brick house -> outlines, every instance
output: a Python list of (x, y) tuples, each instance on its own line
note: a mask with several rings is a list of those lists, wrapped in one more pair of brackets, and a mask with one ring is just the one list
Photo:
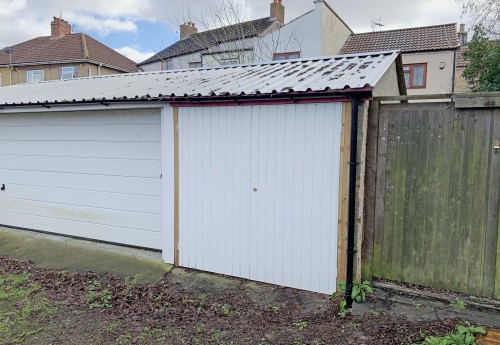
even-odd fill
[(66, 79), (90, 76), (137, 72), (136, 63), (84, 33), (72, 33), (71, 25), (63, 19), (54, 17), (51, 23), (51, 36), (38, 37), (0, 50), (0, 86), (5, 86), (23, 83), (34, 83), (47, 80)]

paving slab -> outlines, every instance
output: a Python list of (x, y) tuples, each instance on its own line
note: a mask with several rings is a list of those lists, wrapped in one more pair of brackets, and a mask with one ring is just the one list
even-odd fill
[(32, 261), (44, 268), (80, 271), (90, 271), (98, 273), (110, 273), (123, 277), (140, 275), (139, 281), (143, 283), (158, 282), (171, 270), (172, 266), (163, 262), (161, 258), (161, 253), (157, 252), (72, 238), (31, 231), (11, 228), (0, 227), (0, 255), (8, 256), (15, 259)]
[(451, 305), (448, 301), (426, 298), (425, 295), (417, 296), (418, 291), (414, 290), (414, 295), (410, 295), (400, 291), (375, 288), (374, 293), (367, 302), (353, 305), (353, 313), (359, 315), (370, 311), (383, 312), (389, 315), (398, 316), (403, 316), (412, 321), (428, 321), (444, 319), (452, 319), (456, 318), (465, 320), (475, 324), (487, 325), (496, 328), (500, 328), (500, 313), (494, 308), (478, 310), (476, 305), (472, 306), (467, 305), (463, 308), (458, 308)]

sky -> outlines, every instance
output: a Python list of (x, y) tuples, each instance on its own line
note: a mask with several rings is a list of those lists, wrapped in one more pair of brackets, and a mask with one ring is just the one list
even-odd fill
[[(50, 36), (50, 22), (54, 16), (61, 16), (72, 24), (74, 32), (84, 32), (117, 51), (137, 62), (144, 60), (178, 40), (178, 26), (184, 22), (193, 21), (199, 29), (214, 27), (216, 21), (211, 14), (219, 2), (228, 0), (59, 0), (0, 0), (0, 49), (40, 36)], [(466, 18), (461, 18), (460, 6), (453, 0), (326, 0), (330, 5), (351, 28), (355, 33), (372, 31), (371, 25), (373, 21), (383, 24), (382, 30), (439, 24), (467, 22)], [(269, 5), (272, 0), (229, 0), (234, 2), (242, 19), (255, 19), (269, 16)], [(313, 0), (284, 0), (286, 22), (314, 8)]]

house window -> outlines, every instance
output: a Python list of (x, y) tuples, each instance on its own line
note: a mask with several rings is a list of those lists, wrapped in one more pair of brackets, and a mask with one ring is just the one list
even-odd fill
[(61, 74), (61, 80), (71, 79), (74, 78), (74, 67), (62, 67)]
[(173, 60), (169, 60), (171, 59), (161, 62), (161, 69), (164, 70), (172, 70), (174, 69), (174, 65)]
[(273, 54), (273, 60), (281, 60), (296, 59), (300, 58), (300, 52), (287, 52), (283, 53), (277, 53)]
[(44, 70), (28, 70), (27, 73), (27, 83), (31, 84), (36, 83), (43, 81), (44, 81)]
[(202, 67), (202, 63), (200, 62), (189, 62), (189, 68), (198, 68)]
[(403, 65), (404, 77), (406, 86), (408, 89), (419, 88), (426, 88), (426, 80), (427, 64), (409, 64)]

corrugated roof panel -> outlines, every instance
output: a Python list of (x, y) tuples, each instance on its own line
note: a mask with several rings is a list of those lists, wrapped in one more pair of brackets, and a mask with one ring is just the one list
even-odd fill
[(238, 65), (213, 68), (165, 71), (101, 76), (59, 81), (51, 81), (34, 84), (17, 85), (0, 88), (0, 105), (9, 104), (47, 102), (51, 103), (96, 100), (129, 99), (146, 97), (156, 99), (161, 95), (168, 97), (173, 96), (206, 96), (247, 95), (285, 93), (290, 91), (301, 92), (309, 92), (329, 90), (336, 91), (348, 89), (353, 90), (368, 87), (374, 87), (399, 54), (398, 50), (388, 52), (381, 52), (306, 59), (290, 60), (260, 64)]

